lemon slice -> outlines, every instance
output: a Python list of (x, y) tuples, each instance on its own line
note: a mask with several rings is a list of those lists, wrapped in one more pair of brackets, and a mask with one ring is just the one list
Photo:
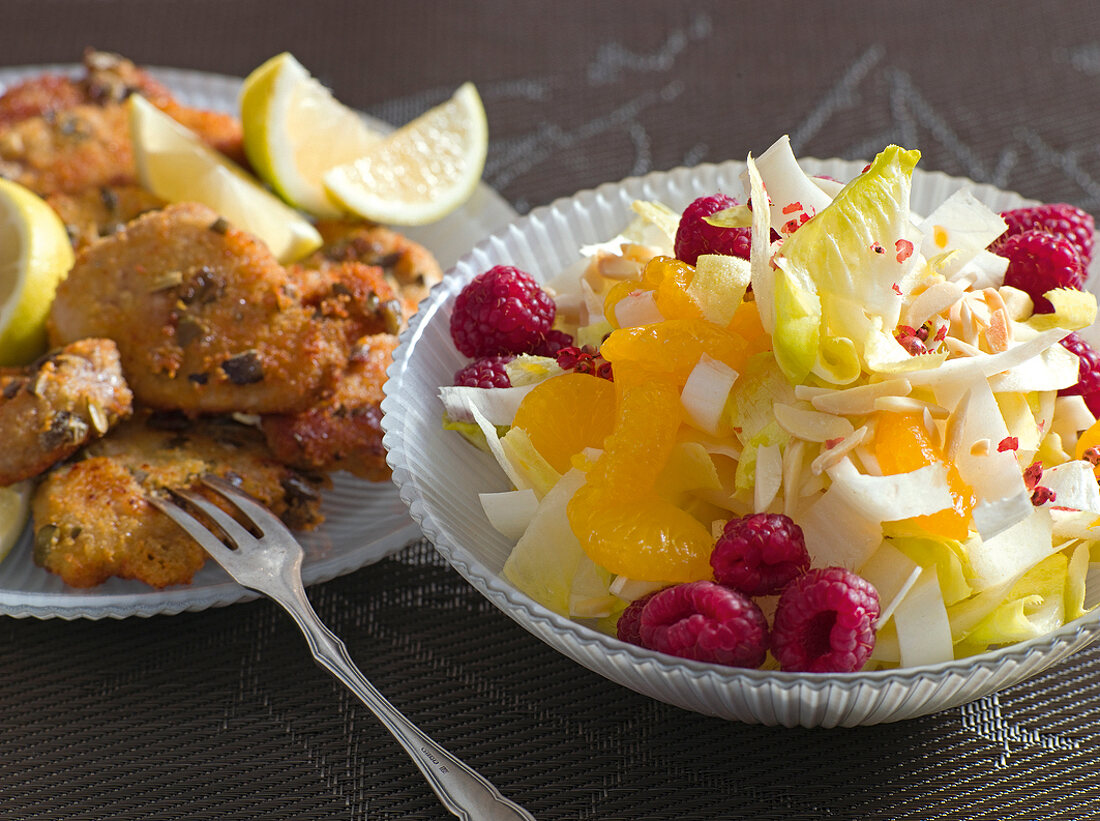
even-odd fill
[(383, 136), (367, 126), (357, 113), (337, 101), (291, 54), (285, 52), (270, 59), (250, 74), (244, 82), (240, 102), (245, 152), (256, 173), (290, 204), (318, 216), (335, 217), (344, 213), (328, 194), (322, 182), (322, 175), (333, 167), (351, 162), (367, 154)]
[(9, 486), (0, 487), (0, 561), (8, 554), (21, 535), (28, 519), (32, 484), (29, 479)]
[(371, 220), (398, 225), (422, 225), (437, 220), (454, 210), (472, 195), (481, 177), (487, 152), (488, 126), (480, 97), (473, 83), (464, 83), (451, 99), (435, 107), (383, 139), (367, 154), (351, 163), (334, 167), (322, 178), (328, 191), (349, 210)]
[(45, 321), (58, 283), (72, 266), (74, 258), (71, 244), (61, 219), (41, 198), (21, 185), (0, 179), (0, 365), (22, 365), (32, 360), (44, 350), (46, 343)]
[(168, 202), (199, 202), (215, 210), (233, 225), (254, 235), (267, 245), (280, 262), (291, 262), (311, 252), (322, 244), (321, 236), (309, 221), (265, 189), (247, 172), (207, 145), (202, 139), (137, 94), (129, 97), (130, 124), (137, 170), (141, 185)]

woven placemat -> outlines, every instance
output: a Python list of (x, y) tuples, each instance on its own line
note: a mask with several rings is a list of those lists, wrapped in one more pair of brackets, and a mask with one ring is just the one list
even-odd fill
[[(867, 158), (889, 141), (922, 149), (921, 166), (1100, 212), (1100, 20), (1089, 2), (918, 3), (736, 4), (719, 0), (549, 3), (316, 0), (175, 0), (6, 0), (0, 34), (0, 61), (7, 65), (74, 61), (86, 45), (118, 51), (144, 63), (242, 75), (273, 54), (289, 48), (350, 104), (395, 123), (408, 120), (470, 78), (479, 84), (493, 140), (484, 178), (521, 212), (606, 181), (683, 165), (743, 158), (787, 132), (801, 156)], [(908, 722), (849, 730), (811, 731), (748, 726), (695, 715), (620, 688), (559, 655), (489, 605), (423, 542), (378, 563), (310, 590), (312, 602), (376, 685), (419, 725), (544, 821), (668, 819), (1100, 819), (1100, 785), (1092, 755), (1100, 728), (1100, 649), (1087, 650), (1027, 682), (962, 707)], [(119, 621), (0, 620), (0, 821), (91, 819), (427, 820), (448, 818), (417, 771), (368, 711), (314, 664), (296, 627), (276, 605), (262, 600), (204, 612)]]
[[(1100, 684), (1095, 672), (1100, 650), (1088, 650), (1033, 680), (959, 709), (897, 724), (829, 731), (765, 728), (705, 718), (630, 692), (563, 658), (491, 607), (423, 543), (378, 564), (310, 590), (312, 602), (376, 685), (416, 723), (542, 819), (842, 819), (1086, 818), (1098, 792), (1094, 757)], [(258, 601), (196, 614), (102, 622), (0, 620), (0, 758), (0, 819), (147, 818), (238, 819), (439, 819), (448, 817), (422, 782), (420, 774), (366, 709), (312, 662), (298, 629), (275, 604)], [(57, 659), (62, 668), (43, 676), (42, 658)]]

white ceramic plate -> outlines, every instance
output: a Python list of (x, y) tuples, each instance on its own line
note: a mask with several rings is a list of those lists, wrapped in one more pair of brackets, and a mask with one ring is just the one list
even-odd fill
[[(189, 585), (157, 591), (139, 582), (114, 579), (88, 591), (66, 587), (59, 578), (33, 565), (31, 538), (29, 528), (0, 567), (0, 613), (16, 616), (79, 618), (146, 616), (192, 611), (254, 598), (256, 594), (237, 585), (214, 562), (208, 562)], [(391, 483), (369, 483), (341, 473), (334, 477), (334, 488), (323, 497), (324, 526), (300, 538), (307, 553), (302, 573), (306, 584), (321, 582), (375, 562), (419, 537), (420, 533)], [(515, 217), (514, 209), (484, 184), (462, 208), (433, 225), (403, 232), (430, 248), (446, 270), (479, 238), (486, 236)], [(152, 73), (174, 91), (180, 101), (196, 107), (235, 113), (241, 79), (178, 69), (151, 69)], [(76, 73), (80, 68), (70, 65), (0, 68), (0, 91), (21, 80), (47, 72)]]
[[(386, 387), (382, 424), (395, 482), (415, 519), (443, 556), (481, 593), (530, 632), (580, 664), (640, 693), (702, 714), (771, 725), (822, 727), (864, 725), (915, 717), (967, 702), (1029, 677), (1094, 640), (1100, 630), (1100, 612), (1083, 617), (1048, 636), (969, 659), (920, 668), (852, 674), (798, 674), (736, 669), (677, 659), (627, 644), (553, 613), (518, 591), (499, 575), (511, 545), (491, 527), (482, 512), (477, 492), (511, 489), (492, 458), (470, 447), (459, 435), (441, 429), (437, 386), (450, 383), (454, 371), (466, 362), (449, 341), (449, 319), (456, 295), (470, 279), (495, 264), (513, 264), (544, 281), (579, 258), (578, 247), (612, 238), (628, 223), (633, 199), (656, 199), (680, 210), (698, 196), (719, 191), (738, 194), (743, 163), (732, 162), (657, 173), (602, 186), (536, 210), (476, 246), (431, 294), (401, 339)], [(959, 187), (970, 186), (977, 197), (998, 211), (1027, 203), (1020, 196), (939, 173), (914, 173), (912, 209), (925, 214)], [(846, 180), (861, 172), (864, 162), (805, 160), (806, 171)]]

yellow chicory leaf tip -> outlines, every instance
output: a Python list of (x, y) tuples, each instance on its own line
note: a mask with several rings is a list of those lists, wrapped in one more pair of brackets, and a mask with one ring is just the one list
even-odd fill
[(1056, 327), (1074, 331), (1089, 327), (1095, 321), (1097, 314), (1097, 303), (1096, 296), (1090, 292), (1069, 288), (1061, 288), (1048, 291), (1044, 295), (1051, 303), (1054, 309), (1052, 313), (1034, 314), (1026, 323), (1037, 331), (1045, 331)]

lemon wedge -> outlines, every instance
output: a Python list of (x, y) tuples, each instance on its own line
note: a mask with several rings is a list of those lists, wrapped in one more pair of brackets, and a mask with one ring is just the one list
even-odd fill
[(399, 225), (422, 225), (439, 219), (456, 209), (471, 196), (480, 180), (487, 154), (488, 128), (484, 109), (476, 87), (468, 82), (461, 86), (449, 100), (431, 109), (386, 137), (366, 154), (353, 162), (335, 167), (323, 175), (323, 181), (328, 191), (348, 210), (373, 221)]
[(57, 284), (67, 273), (74, 261), (72, 247), (61, 219), (41, 198), (21, 185), (0, 179), (0, 365), (22, 365), (32, 360), (44, 350), (46, 345), (45, 323)]
[(27, 480), (0, 488), (0, 561), (8, 554), (21, 535), (28, 519), (32, 484), (31, 480)]
[(233, 225), (252, 234), (265, 243), (280, 262), (287, 263), (301, 258), (323, 244), (320, 235), (309, 221), (264, 188), (243, 169), (207, 145), (201, 138), (137, 94), (129, 96), (130, 125), (138, 177), (143, 186), (168, 202), (199, 202), (215, 210)]
[(382, 137), (380, 133), (368, 127), (356, 112), (342, 104), (289, 53), (285, 52), (270, 59), (250, 74), (243, 83), (240, 104), (245, 153), (256, 173), (288, 203), (320, 217), (335, 217), (345, 213), (327, 193), (322, 182), (322, 175), (333, 167), (351, 162), (367, 154)]

